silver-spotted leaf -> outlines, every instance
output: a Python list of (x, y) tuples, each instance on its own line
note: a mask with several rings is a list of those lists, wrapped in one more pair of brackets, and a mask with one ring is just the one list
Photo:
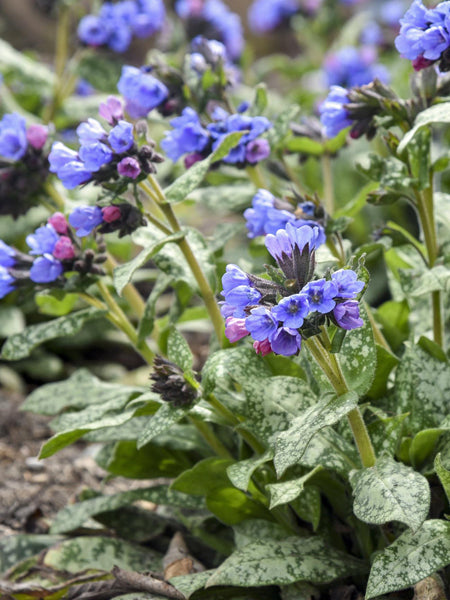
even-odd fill
[(416, 118), (413, 128), (404, 135), (396, 151), (399, 155), (407, 148), (409, 143), (419, 130), (424, 127), (436, 123), (450, 123), (450, 103), (439, 103), (420, 112)]
[(172, 585), (189, 599), (195, 592), (203, 588), (208, 580), (214, 572), (214, 570), (207, 570), (201, 572), (178, 576), (173, 577), (169, 580)]
[(177, 329), (173, 328), (172, 329), (169, 334), (167, 345), (168, 358), (180, 367), (184, 371), (189, 371), (193, 365), (193, 355), (186, 340)]
[(144, 430), (140, 433), (137, 444), (138, 448), (140, 448), (157, 436), (168, 431), (170, 427), (184, 418), (191, 408), (192, 407), (177, 407), (173, 406), (169, 403), (164, 403), (154, 415), (149, 418)]
[(450, 471), (446, 469), (442, 463), (441, 456), (440, 452), (435, 456), (434, 466), (435, 470), (443, 487), (447, 497), (447, 498), (450, 503)]
[(308, 473), (301, 477), (287, 481), (273, 484), (269, 484), (265, 487), (270, 491), (270, 510), (277, 506), (291, 502), (300, 496), (304, 490), (305, 486), (309, 479), (323, 468), (319, 466)]
[(241, 490), (246, 491), (248, 490), (250, 480), (254, 472), (262, 465), (269, 461), (273, 458), (273, 450), (269, 449), (263, 455), (244, 460), (231, 465), (227, 469), (227, 475), (234, 486)]

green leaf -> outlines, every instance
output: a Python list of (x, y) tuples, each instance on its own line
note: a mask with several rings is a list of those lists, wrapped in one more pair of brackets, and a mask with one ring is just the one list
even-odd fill
[(450, 419), (448, 416), (440, 425), (439, 427), (419, 431), (412, 439), (409, 449), (409, 457), (413, 465), (417, 468), (422, 465), (435, 448), (439, 438), (445, 432), (450, 430)]
[(369, 577), (365, 598), (368, 600), (394, 591), (406, 589), (442, 568), (450, 564), (450, 523), (442, 520), (429, 520), (424, 522), (421, 528), (414, 534), (410, 529), (403, 533), (399, 538), (383, 551), (375, 556)]
[(93, 308), (87, 308), (65, 316), (47, 322), (29, 326), (23, 331), (8, 338), (2, 349), (1, 358), (5, 360), (18, 360), (29, 356), (32, 350), (39, 345), (50, 340), (60, 337), (67, 337), (78, 333), (82, 328), (86, 322), (103, 316), (106, 312)]
[(255, 98), (253, 103), (254, 109), (254, 115), (262, 115), (267, 107), (268, 103), (267, 92), (267, 85), (263, 82), (257, 85), (255, 89)]
[(169, 579), (170, 583), (188, 599), (197, 591), (203, 588), (208, 580), (214, 572), (214, 570), (207, 570), (202, 572), (179, 576), (176, 576)]
[(162, 556), (154, 551), (130, 543), (123, 540), (106, 537), (85, 536), (66, 540), (47, 551), (44, 560), (44, 565), (73, 573), (87, 569), (96, 569), (110, 571), (116, 565), (120, 568), (129, 570), (140, 571), (160, 571)]
[(322, 507), (320, 489), (314, 485), (307, 485), (303, 490), (299, 496), (293, 501), (293, 507), (295, 511), (301, 519), (312, 524), (313, 530), (315, 533), (319, 526), (320, 522)]
[(384, 454), (393, 456), (399, 443), (402, 432), (402, 424), (409, 414), (407, 413), (401, 415), (390, 417), (380, 417), (368, 425), (368, 430), (375, 452), (376, 456)]
[(55, 316), (62, 316), (70, 313), (76, 304), (79, 298), (78, 294), (65, 294), (62, 299), (47, 293), (40, 293), (35, 295), (35, 301), (38, 307), (40, 313)]
[(376, 311), (377, 320), (382, 324), (383, 332), (390, 346), (391, 346), (395, 352), (408, 337), (409, 331), (409, 326), (408, 319), (410, 310), (407, 300), (399, 301), (390, 301), (383, 303)]
[(230, 482), (226, 471), (228, 466), (235, 462), (230, 459), (226, 459), (211, 457), (198, 462), (193, 468), (181, 474), (171, 485), (171, 489), (188, 494), (204, 496), (210, 492), (220, 488), (230, 486)]
[(169, 403), (164, 403), (154, 415), (149, 418), (148, 423), (143, 432), (139, 434), (138, 443), (138, 448), (141, 448), (157, 436), (169, 430), (172, 425), (182, 420), (191, 409), (193, 406), (185, 407), (177, 407), (173, 406)]
[(54, 86), (55, 78), (54, 72), (41, 61), (36, 61), (25, 55), (24, 53), (14, 49), (11, 45), (0, 38), (0, 72), (5, 74), (9, 72), (14, 74), (14, 76), (24, 84), (28, 81), (39, 84), (42, 94), (47, 90), (49, 91)]
[(361, 520), (367, 523), (380, 525), (390, 521), (398, 521), (407, 524), (414, 532), (420, 527), (427, 517), (430, 505), (430, 490), (426, 478), (412, 468), (397, 462), (389, 457), (381, 457), (373, 467), (362, 469), (351, 474), (350, 481), (353, 489), (354, 499), (353, 509), (356, 516)]
[(276, 440), (276, 445), (274, 463), (278, 475), (282, 475), (288, 467), (299, 462), (313, 437), (320, 430), (339, 421), (345, 415), (357, 406), (358, 396), (354, 391), (343, 395), (327, 394), (319, 402), (303, 412), (301, 416), (294, 419), (290, 428), (279, 435)]
[(295, 136), (286, 141), (286, 149), (291, 152), (303, 154), (309, 154), (315, 156), (321, 156), (324, 152), (324, 147), (322, 143), (305, 136)]
[(28, 534), (13, 535), (3, 536), (0, 540), (0, 575), (11, 567), (22, 561), (39, 553), (44, 549), (57, 543), (64, 538), (54, 535)]
[(261, 540), (266, 541), (270, 540), (283, 541), (286, 537), (286, 530), (280, 525), (272, 521), (268, 521), (259, 519), (249, 519), (233, 526), (234, 536), (236, 548), (241, 549), (251, 543)]
[(174, 506), (182, 508), (199, 509), (204, 508), (204, 503), (202, 499), (198, 498), (192, 498), (192, 496), (169, 489), (167, 485), (158, 485), (147, 488), (141, 488), (120, 493), (108, 496), (102, 496), (86, 500), (76, 504), (67, 506), (58, 512), (51, 525), (51, 533), (64, 533), (75, 530), (83, 525), (89, 518), (102, 513), (119, 509), (124, 506), (130, 505), (137, 500), (145, 500), (160, 505), (165, 505)]
[(247, 491), (249, 486), (250, 480), (254, 472), (262, 465), (269, 461), (273, 458), (273, 451), (270, 449), (263, 454), (264, 455), (254, 457), (246, 460), (243, 460), (231, 465), (227, 469), (227, 475), (234, 486), (243, 491)]
[(290, 537), (281, 541), (263, 540), (250, 544), (235, 552), (221, 564), (206, 584), (206, 588), (219, 585), (250, 586), (281, 585), (303, 580), (318, 583), (326, 583), (358, 571), (363, 566), (361, 562), (342, 552), (331, 547), (330, 544), (318, 537), (302, 538), (294, 538)]
[(134, 273), (163, 248), (166, 244), (176, 242), (185, 237), (185, 232), (179, 231), (155, 242), (143, 250), (131, 261), (122, 265), (115, 267), (113, 276), (114, 278), (114, 285), (118, 294), (121, 295), (124, 288), (131, 280)]
[(430, 176), (429, 172), (430, 166), (429, 162), (430, 158), (430, 147), (431, 133), (429, 129), (422, 129), (417, 132), (407, 145), (406, 147), (412, 176), (418, 181), (418, 189), (423, 190), (430, 186)]
[(176, 328), (172, 328), (169, 334), (167, 345), (167, 354), (169, 359), (177, 365), (185, 372), (190, 371), (193, 365), (193, 355), (186, 340)]
[(442, 463), (441, 459), (441, 455), (442, 454), (438, 453), (435, 458), (434, 463), (434, 467), (437, 474), (447, 497), (448, 502), (450, 503), (450, 471), (446, 469)]
[(167, 188), (164, 191), (165, 196), (168, 201), (174, 203), (181, 202), (193, 191), (200, 185), (212, 164), (226, 157), (229, 153), (239, 142), (245, 132), (235, 132), (229, 134), (223, 138), (223, 140), (214, 152), (205, 159), (196, 163)]
[(373, 381), (371, 386), (367, 393), (368, 397), (376, 399), (382, 397), (386, 394), (387, 390), (388, 379), (391, 372), (399, 363), (399, 359), (395, 355), (385, 348), (377, 344), (376, 347), (377, 356), (376, 365), (376, 369)]
[(270, 510), (277, 506), (291, 502), (300, 496), (304, 490), (305, 486), (305, 483), (319, 471), (323, 468), (319, 466), (303, 476), (292, 480), (279, 483), (269, 484), (265, 487), (270, 491)]
[(400, 143), (397, 150), (397, 154), (400, 155), (408, 147), (409, 143), (420, 129), (426, 126), (436, 123), (445, 124), (450, 122), (450, 103), (444, 102), (430, 107), (425, 110), (420, 112), (416, 118), (413, 128), (405, 134)]
[(145, 306), (144, 313), (139, 323), (138, 330), (138, 344), (142, 343), (145, 339), (148, 336), (152, 333), (156, 316), (156, 303), (161, 296), (167, 289), (170, 286), (174, 283), (173, 277), (164, 273), (160, 273), (147, 299)]
[(93, 375), (86, 369), (80, 369), (65, 381), (48, 384), (40, 387), (30, 394), (22, 406), (22, 410), (26, 410), (45, 415), (53, 415), (67, 408), (81, 409), (94, 404), (104, 405), (118, 398), (124, 398), (129, 399), (131, 395), (141, 393), (145, 390), (142, 388), (103, 382)]
[(444, 291), (449, 288), (450, 270), (442, 264), (425, 271), (421, 269), (416, 270), (412, 269), (405, 270), (401, 269), (399, 271), (401, 285), (406, 296), (411, 296), (415, 298), (425, 296), (434, 291)]
[(18, 308), (10, 306), (4, 306), (0, 308), (0, 338), (6, 338), (13, 335), (21, 333), (25, 327), (25, 319), (22, 311)]

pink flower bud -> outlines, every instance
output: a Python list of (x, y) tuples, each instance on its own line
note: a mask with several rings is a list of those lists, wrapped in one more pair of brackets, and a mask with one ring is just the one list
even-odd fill
[(232, 343), (236, 342), (249, 334), (249, 333), (245, 327), (245, 318), (228, 317), (226, 320), (225, 334), (229, 341)]
[(75, 252), (73, 245), (70, 239), (66, 236), (61, 236), (58, 241), (57, 241), (53, 250), (53, 256), (59, 260), (70, 259), (74, 258)]
[(256, 341), (253, 343), (253, 347), (255, 350), (257, 354), (262, 354), (260, 355), (265, 356), (268, 354), (272, 352), (271, 344), (270, 343), (268, 339), (267, 339), (263, 341)]
[(68, 224), (66, 219), (64, 215), (60, 212), (56, 212), (48, 219), (48, 223), (54, 228), (57, 233), (62, 234), (67, 233), (68, 229)]
[(45, 125), (35, 124), (28, 127), (26, 133), (26, 137), (28, 142), (34, 149), (38, 150), (42, 149), (45, 144), (47, 140), (48, 134), (48, 129)]
[(119, 207), (115, 206), (108, 206), (103, 208), (102, 207), (102, 212), (103, 218), (105, 222), (110, 223), (116, 221), (121, 218), (121, 212)]
[(203, 160), (203, 155), (197, 152), (193, 152), (195, 153), (189, 154), (184, 158), (184, 162), (186, 169), (188, 169), (193, 166), (196, 162)]
[(123, 119), (123, 105), (120, 99), (114, 96), (109, 96), (106, 101), (99, 105), (99, 115), (105, 119), (110, 125), (115, 125), (119, 120)]
[(135, 179), (140, 175), (141, 169), (138, 161), (135, 158), (129, 157), (124, 158), (118, 163), (117, 168), (119, 175), (131, 178), (131, 179)]

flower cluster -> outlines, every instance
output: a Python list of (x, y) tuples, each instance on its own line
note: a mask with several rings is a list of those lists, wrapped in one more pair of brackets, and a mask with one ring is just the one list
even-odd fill
[(225, 45), (217, 40), (210, 40), (200, 35), (194, 38), (191, 42), (191, 51), (187, 57), (187, 64), (190, 70), (197, 74), (200, 84), (203, 85), (201, 78), (208, 70), (219, 74), (220, 78), (225, 77), (225, 85), (233, 86), (239, 81), (241, 76), (239, 68), (235, 64), (230, 61)]
[(64, 285), (64, 273), (75, 272), (86, 274), (101, 275), (104, 271), (98, 266), (107, 259), (103, 253), (105, 249), (101, 239), (97, 239), (97, 254), (90, 248), (84, 249), (80, 239), (92, 234), (96, 235), (118, 231), (120, 236), (130, 233), (144, 223), (140, 211), (128, 204), (118, 204), (101, 208), (97, 206), (79, 206), (73, 210), (68, 219), (60, 212), (54, 213), (45, 224), (26, 237), (26, 243), (30, 249), (28, 254), (19, 251), (0, 240), (0, 299), (20, 286), (27, 285), (31, 283), (44, 284)]
[(242, 52), (244, 44), (243, 31), (241, 22), (239, 16), (231, 11), (222, 0), (177, 0), (175, 7), (177, 13), (187, 24), (188, 35), (192, 38), (200, 34), (210, 39), (220, 40), (225, 45), (229, 57), (233, 60), (238, 59)]
[(252, 208), (245, 209), (244, 214), (248, 231), (248, 237), (252, 238), (269, 234), (274, 234), (280, 229), (285, 228), (286, 224), (290, 223), (295, 227), (306, 225), (319, 228), (321, 232), (320, 244), (325, 242), (325, 234), (322, 227), (317, 220), (316, 212), (316, 206), (311, 202), (302, 202), (298, 204), (296, 208), (289, 202), (277, 198), (268, 191), (260, 188), (252, 200)]
[(116, 3), (104, 2), (98, 15), (87, 15), (81, 19), (78, 28), (78, 38), (85, 44), (91, 46), (107, 46), (115, 52), (123, 52), (127, 50), (134, 35), (139, 38), (147, 38), (163, 28), (165, 17), (164, 0), (123, 0)]
[(246, 164), (255, 164), (268, 157), (270, 153), (270, 146), (268, 140), (260, 136), (272, 126), (270, 121), (264, 117), (259, 116), (253, 117), (241, 114), (230, 114), (217, 106), (212, 115), (213, 122), (205, 126), (201, 122), (199, 115), (191, 108), (187, 107), (183, 111), (181, 116), (169, 121), (174, 129), (165, 133), (165, 137), (161, 143), (161, 147), (170, 159), (175, 161), (186, 154), (185, 161), (187, 169), (196, 162), (206, 157), (220, 145), (226, 135), (232, 132), (247, 131), (236, 146), (222, 160), (226, 163), (242, 166)]
[(16, 113), (4, 114), (0, 122), (0, 214), (9, 214), (16, 218), (27, 211), (30, 205), (34, 204), (33, 195), (40, 190), (48, 174), (48, 164), (47, 155), (44, 149), (48, 135), (48, 129), (45, 125), (33, 124), (27, 127), (25, 119)]
[(121, 76), (117, 85), (119, 91), (125, 99), (126, 103), (125, 108), (129, 115), (134, 118), (146, 117), (149, 112), (158, 107), (169, 98), (169, 91), (167, 86), (149, 72), (145, 67), (140, 69), (132, 66), (123, 65)]
[(448, 51), (450, 47), (450, 1), (442, 2), (432, 9), (427, 9), (420, 0), (415, 0), (400, 22), (401, 24), (400, 32), (395, 41), (396, 48), (404, 58), (411, 60), (415, 70), (420, 70), (438, 61), (440, 70), (445, 71), (450, 70), (450, 57)]
[(123, 119), (122, 105), (117, 98), (111, 96), (105, 103), (100, 106), (100, 114), (113, 126), (108, 133), (98, 121), (91, 118), (79, 125), (76, 131), (79, 139), (80, 146), (78, 151), (72, 150), (60, 142), (55, 142), (49, 155), (50, 171), (58, 175), (66, 189), (72, 189), (82, 184), (92, 181), (100, 183), (124, 177), (134, 180), (144, 173), (152, 173), (157, 172), (153, 163), (161, 162), (163, 158), (153, 151), (152, 147), (145, 145), (138, 148), (134, 139), (134, 126)]
[(299, 11), (300, 7), (300, 0), (255, 0), (251, 5), (248, 12), (248, 19), (251, 30), (258, 34), (262, 34), (275, 29), (287, 21), (293, 15)]
[(385, 66), (375, 62), (377, 58), (376, 50), (372, 47), (364, 47), (359, 49), (351, 46), (347, 46), (342, 48), (335, 52), (327, 54), (324, 61), (324, 69), (327, 81), (327, 87), (336, 86), (340, 86), (346, 88), (350, 88), (367, 84), (376, 79), (386, 83), (389, 81), (389, 73)]
[[(224, 301), (221, 312), (226, 318), (226, 335), (230, 341), (234, 342), (248, 335), (253, 338), (255, 351), (264, 355), (270, 352), (287, 356), (295, 355), (301, 348), (302, 339), (320, 333), (321, 326), (328, 322), (346, 330), (362, 327), (357, 297), (364, 288), (364, 282), (357, 279), (357, 273), (350, 269), (342, 269), (332, 273), (330, 278), (314, 279), (315, 251), (322, 241), (320, 229), (307, 226), (296, 227), (288, 223), (285, 228), (267, 236), (265, 242), (267, 248), (278, 264), (280, 275), (276, 282), (246, 273), (235, 265), (229, 265), (222, 279)], [(284, 283), (278, 283), (284, 276)]]
[(324, 126), (326, 137), (333, 138), (342, 130), (352, 125), (353, 121), (350, 117), (346, 107), (350, 101), (348, 94), (348, 90), (339, 86), (332, 86), (327, 97), (321, 105), (319, 111), (322, 124)]

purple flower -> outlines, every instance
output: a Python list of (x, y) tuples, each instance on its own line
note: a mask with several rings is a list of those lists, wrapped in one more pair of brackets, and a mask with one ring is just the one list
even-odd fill
[(0, 265), (0, 299), (4, 298), (4, 297), (15, 289), (14, 282), (15, 284), (15, 280), (12, 276), (4, 266)]
[(0, 239), (0, 267), (6, 268), (14, 266), (16, 261), (15, 259), (16, 255), (15, 249), (8, 245)]
[(26, 124), (25, 119), (16, 113), (5, 114), (0, 121), (0, 155), (8, 159), (16, 161), (23, 157), (27, 149), (28, 144), (26, 134)]
[(75, 254), (75, 250), (72, 242), (69, 237), (62, 235), (58, 240), (54, 248), (52, 253), (54, 257), (60, 260), (70, 259), (74, 258)]
[(357, 274), (353, 270), (347, 269), (340, 269), (331, 275), (331, 278), (337, 290), (335, 297), (342, 298), (354, 298), (364, 287), (364, 282), (357, 279)]
[(295, 246), (301, 253), (307, 245), (310, 253), (325, 242), (325, 236), (323, 228), (319, 226), (313, 227), (306, 225), (300, 227), (296, 227), (288, 222), (285, 229), (278, 230), (276, 234), (268, 234), (265, 239), (265, 243), (266, 247), (270, 253), (278, 262), (282, 261), (284, 256), (291, 257)]
[(272, 348), (270, 343), (268, 339), (261, 341), (256, 341), (253, 343), (253, 347), (256, 353), (259, 354), (264, 357), (265, 356), (272, 352)]
[(168, 157), (175, 162), (184, 154), (202, 152), (206, 147), (210, 140), (210, 136), (207, 130), (201, 124), (198, 114), (191, 108), (188, 107), (183, 110), (182, 115), (171, 120), (170, 123), (174, 129), (165, 133), (165, 137), (161, 142), (161, 147)]
[(136, 179), (139, 175), (141, 173), (141, 169), (139, 163), (135, 158), (131, 157), (125, 157), (118, 163), (117, 168), (119, 175), (131, 178), (132, 179)]
[(251, 164), (255, 164), (269, 157), (270, 155), (270, 146), (268, 140), (264, 139), (256, 139), (248, 143), (246, 147), (245, 160)]
[(102, 212), (103, 220), (107, 223), (111, 223), (118, 220), (122, 217), (121, 209), (117, 206), (112, 205), (102, 208)]
[(81, 145), (93, 143), (106, 139), (106, 132), (102, 126), (97, 120), (92, 118), (88, 118), (86, 122), (81, 123), (76, 130)]
[(50, 165), (50, 169), (49, 169), (52, 173), (56, 173), (64, 166), (68, 163), (78, 160), (78, 154), (60, 142), (53, 143), (51, 151), (48, 158)]
[(248, 19), (251, 30), (260, 34), (273, 30), (280, 25), (300, 9), (300, 4), (299, 0), (254, 0), (248, 11)]
[(103, 220), (102, 210), (96, 206), (84, 206), (75, 208), (69, 217), (69, 223), (76, 231), (78, 237), (84, 237), (90, 234), (94, 228), (101, 224)]
[(114, 151), (118, 153), (123, 153), (130, 149), (134, 145), (133, 125), (125, 120), (120, 120), (117, 125), (113, 128), (109, 134), (108, 139), (109, 142)]
[(117, 86), (119, 91), (124, 97), (126, 101), (126, 110), (132, 118), (136, 118), (145, 117), (153, 109), (159, 106), (169, 96), (169, 91), (165, 85), (153, 76), (134, 67), (125, 65), (122, 69), (122, 73)]
[(270, 340), (272, 335), (278, 330), (278, 323), (271, 311), (264, 307), (260, 306), (251, 310), (251, 314), (245, 319), (245, 324), (246, 328), (253, 338), (254, 340), (259, 341)]
[(54, 281), (63, 273), (63, 267), (62, 263), (50, 254), (46, 254), (37, 258), (34, 262), (30, 270), (30, 279), (36, 283), (49, 283)]
[(65, 234), (68, 230), (68, 226), (67, 221), (64, 215), (60, 212), (56, 212), (48, 219), (48, 223), (54, 228), (57, 233), (61, 234)]
[(97, 172), (102, 166), (112, 161), (113, 153), (109, 147), (99, 141), (81, 146), (79, 152), (80, 159), (83, 161), (85, 169), (92, 172)]
[(226, 319), (225, 335), (232, 344), (238, 341), (249, 334), (245, 326), (245, 318), (236, 318), (231, 316)]
[(250, 280), (247, 274), (243, 271), (236, 265), (230, 264), (226, 266), (226, 271), (222, 278), (222, 283), (224, 295), (236, 287), (242, 285), (250, 285)]
[(47, 140), (48, 134), (48, 127), (38, 124), (34, 124), (27, 128), (26, 137), (28, 142), (33, 148), (37, 150), (41, 150), (45, 144)]
[(333, 310), (333, 316), (338, 326), (344, 329), (349, 330), (361, 327), (364, 323), (359, 314), (359, 303), (354, 300), (347, 300), (347, 301), (337, 304)]
[(66, 189), (73, 189), (79, 185), (86, 183), (92, 178), (92, 172), (87, 169), (82, 161), (74, 160), (74, 161), (68, 162), (57, 171), (58, 176)]
[(118, 98), (114, 96), (109, 96), (105, 102), (100, 103), (99, 108), (99, 115), (105, 119), (110, 125), (115, 125), (119, 120), (123, 119), (123, 106), (122, 101)]
[(31, 249), (29, 254), (34, 255), (51, 254), (59, 237), (52, 225), (48, 224), (47, 225), (37, 228), (33, 234), (29, 234), (26, 238), (26, 243)]
[(326, 281), (325, 279), (320, 279), (318, 280), (309, 282), (304, 287), (302, 291), (308, 298), (311, 312), (316, 311), (320, 313), (325, 314), (331, 311), (335, 307), (336, 303), (334, 299), (337, 295), (337, 289), (334, 283), (330, 281)]
[(272, 310), (273, 315), (288, 328), (297, 329), (302, 326), (304, 319), (308, 314), (309, 310), (309, 305), (308, 296), (301, 294), (294, 294), (281, 300)]
[(325, 134), (328, 138), (332, 138), (338, 135), (340, 131), (350, 126), (353, 122), (349, 117), (347, 110), (345, 109), (345, 105), (349, 103), (348, 92), (346, 89), (338, 86), (333, 86), (330, 91), (327, 97), (321, 105), (319, 110), (321, 123), (324, 126)]
[(291, 356), (297, 353), (301, 347), (301, 337), (297, 330), (284, 327), (280, 327), (277, 331), (270, 339), (271, 348), (274, 353), (285, 356)]

